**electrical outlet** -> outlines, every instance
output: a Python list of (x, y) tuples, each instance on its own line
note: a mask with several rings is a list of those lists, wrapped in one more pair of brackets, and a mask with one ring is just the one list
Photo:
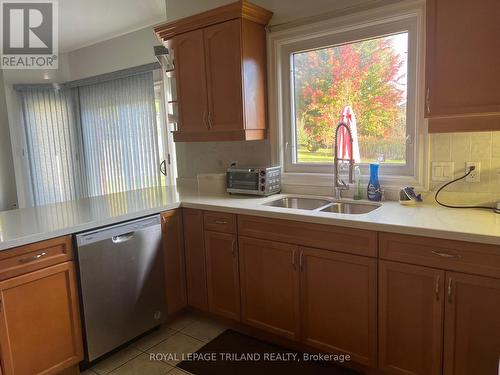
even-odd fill
[(466, 177), (465, 181), (471, 183), (476, 183), (480, 182), (480, 167), (481, 163), (479, 162), (466, 162), (465, 169), (466, 174), (468, 172), (470, 167), (474, 165), (475, 169), (471, 174)]

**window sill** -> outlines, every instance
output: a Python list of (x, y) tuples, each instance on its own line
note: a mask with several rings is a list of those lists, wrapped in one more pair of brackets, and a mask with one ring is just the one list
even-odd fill
[[(322, 190), (325, 188), (330, 188), (333, 192), (333, 174), (311, 173), (291, 173), (287, 172), (282, 174), (282, 185), (286, 188), (293, 190), (299, 189), (304, 192), (308, 190), (308, 188), (313, 192), (317, 192), (318, 188)], [(379, 176), (380, 183), (385, 192), (398, 192), (402, 187), (409, 186), (415, 187), (416, 190), (421, 191), (426, 191), (425, 187), (414, 176)], [(361, 184), (364, 190), (367, 186), (369, 177), (365, 175), (361, 175)], [(351, 184), (349, 190), (354, 192), (354, 184)], [(348, 179), (346, 175), (344, 179)]]

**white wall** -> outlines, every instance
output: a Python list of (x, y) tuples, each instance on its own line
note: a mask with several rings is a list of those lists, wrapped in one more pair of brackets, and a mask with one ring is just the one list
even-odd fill
[(75, 80), (88, 77), (155, 62), (156, 59), (154, 55), (153, 46), (160, 44), (156, 38), (152, 28), (148, 27), (134, 32), (70, 52), (68, 54), (68, 62), (70, 69), (70, 80)]
[[(270, 24), (275, 25), (296, 20), (302, 18), (348, 8), (364, 5), (381, 5), (387, 3), (393, 2), (398, 0), (309, 0), (305, 1), (289, 0), (250, 0), (255, 4), (265, 8), (273, 12), (274, 14)], [(234, 2), (234, 0), (166, 0), (168, 21), (172, 21), (181, 18), (196, 14), (201, 12)]]

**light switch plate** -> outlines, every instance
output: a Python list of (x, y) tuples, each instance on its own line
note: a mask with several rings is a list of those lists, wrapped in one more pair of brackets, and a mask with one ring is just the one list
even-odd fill
[(434, 181), (443, 182), (452, 180), (454, 177), (454, 162), (431, 162), (431, 180)]

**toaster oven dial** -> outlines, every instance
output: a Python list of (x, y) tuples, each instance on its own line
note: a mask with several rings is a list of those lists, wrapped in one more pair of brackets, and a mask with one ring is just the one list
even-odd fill
[(265, 186), (261, 186), (260, 189), (261, 191), (265, 191)]
[(266, 180), (265, 178), (261, 178), (260, 182), (262, 183), (260, 184), (265, 184)]
[(260, 175), (263, 176), (267, 175), (266, 174), (266, 171), (262, 170), (261, 172), (260, 170)]

